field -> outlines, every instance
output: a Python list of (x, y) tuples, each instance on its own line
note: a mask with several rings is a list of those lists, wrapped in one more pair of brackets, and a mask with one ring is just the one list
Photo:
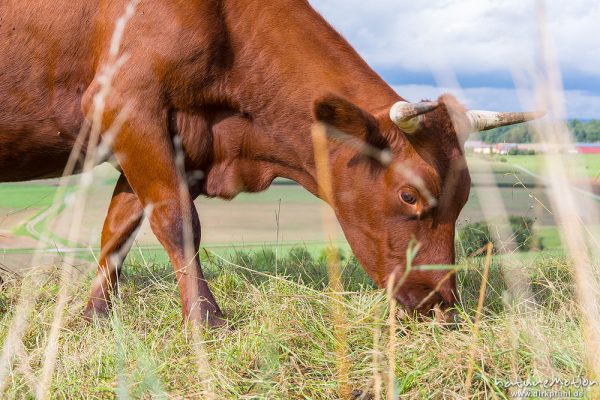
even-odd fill
[[(454, 330), (432, 320), (420, 321), (404, 315), (396, 328), (385, 293), (376, 289), (352, 256), (338, 226), (334, 240), (342, 248), (344, 293), (334, 293), (329, 289), (325, 248), (328, 242), (321, 217), (322, 203), (300, 187), (280, 180), (269, 191), (254, 195), (245, 194), (231, 202), (202, 199), (196, 201), (203, 226), (203, 248), (201, 253), (208, 280), (228, 319), (228, 328), (196, 334), (181, 322), (178, 292), (173, 271), (146, 225), (127, 261), (111, 317), (88, 325), (80, 317), (87, 294), (101, 227), (116, 175), (106, 165), (99, 170), (76, 247), (67, 241), (69, 208), (48, 212), (57, 188), (53, 182), (0, 185), (0, 266), (5, 273), (0, 296), (0, 343), (10, 341), (9, 328), (22, 310), (16, 310), (24, 292), (39, 295), (26, 301), (34, 310), (22, 341), (16, 342), (18, 359), (8, 374), (5, 398), (31, 398), (39, 381), (60, 284), (60, 263), (74, 246), (77, 262), (73, 267), (69, 290), (72, 294), (61, 330), (52, 390), (53, 398), (110, 398), (339, 399), (340, 386), (346, 386), (347, 399), (373, 398), (391, 391), (409, 398), (464, 398), (468, 389), (472, 398), (514, 398), (519, 388), (509, 383), (527, 379), (559, 378), (567, 381), (590, 376), (582, 333), (583, 323), (576, 300), (571, 261), (566, 259), (555, 222), (552, 205), (545, 193), (539, 156), (517, 156), (491, 160), (474, 157), (468, 158), (474, 184), (471, 197), (459, 220), (459, 227), (484, 219), (481, 196), (499, 192), (508, 214), (536, 218), (534, 234), (540, 237), (545, 250), (493, 257), (480, 321), (476, 312), (485, 257), (461, 257), (457, 263), (462, 323)], [(573, 156), (583, 163), (589, 184), (582, 196), (597, 196), (600, 156)], [(521, 273), (532, 289), (521, 298), (510, 296), (504, 276)], [(344, 323), (340, 328), (332, 319), (333, 310), (343, 313)], [(581, 387), (582, 397), (595, 398), (599, 393)], [(347, 386), (340, 379), (340, 368), (347, 370)], [(39, 269), (30, 263), (37, 248), (38, 259)], [(494, 180), (487, 175), (485, 168), (492, 168)], [(54, 226), (50, 235), (44, 239), (48, 226)], [(473, 375), (469, 390), (464, 383)], [(389, 381), (390, 361), (394, 379)]]
[[(203, 245), (214, 250), (268, 245), (322, 247), (326, 242), (321, 215), (321, 201), (299, 186), (279, 180), (268, 191), (257, 194), (241, 194), (232, 202), (215, 199), (199, 199), (196, 203), (202, 221)], [(488, 189), (494, 192), (497, 186), (507, 211), (511, 215), (525, 216), (537, 219), (536, 226), (542, 238), (548, 237), (547, 247), (558, 246), (553, 216), (549, 211), (551, 205), (544, 192), (544, 182), (539, 177), (541, 170), (541, 160), (539, 156), (506, 156), (507, 162), (501, 162), (499, 156), (490, 164), (494, 174), (491, 180), (482, 168), (489, 161), (476, 157), (470, 157), (469, 162), (473, 180), (482, 190), (472, 190), (470, 199), (459, 218), (459, 225), (484, 219), (479, 198)], [(30, 183), (4, 184), (0, 186), (0, 241), (4, 259), (0, 254), (0, 262), (15, 267), (28, 266), (28, 253), (36, 249), (45, 227), (51, 221), (55, 221), (50, 237), (42, 246), (51, 249), (59, 248), (65, 244), (69, 225), (60, 223), (61, 219), (69, 220), (69, 209), (61, 210), (57, 215), (44, 215), (53, 200), (57, 188), (53, 180)], [(109, 165), (103, 165), (97, 173), (97, 184), (90, 195), (81, 234), (75, 247), (81, 248), (79, 252), (89, 257), (89, 249), (98, 250), (100, 231), (116, 178), (116, 172)], [(592, 186), (591, 194), (600, 200), (600, 157), (591, 155), (573, 156), (581, 162)], [(138, 236), (137, 248), (161, 260), (165, 260), (159, 245), (146, 224)], [(343, 244), (343, 236), (339, 227), (335, 234)], [(76, 188), (69, 188), (66, 192), (71, 192)]]
[[(506, 156), (496, 157), (499, 159), (503, 158), (507, 161), (505, 163), (508, 167), (508, 171), (510, 171), (512, 166), (516, 165), (525, 168), (534, 173), (539, 175), (543, 173), (543, 158), (541, 155), (533, 156), (526, 156), (519, 155), (515, 156)], [(600, 159), (599, 155), (589, 154), (572, 156), (574, 160), (580, 163), (581, 172), (581, 176), (587, 176), (593, 182), (598, 183), (600, 180)]]

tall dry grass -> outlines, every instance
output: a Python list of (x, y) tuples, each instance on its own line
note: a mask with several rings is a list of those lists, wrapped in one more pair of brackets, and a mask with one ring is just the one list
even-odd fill
[(539, 62), (541, 66), (536, 77), (536, 101), (548, 110), (551, 118), (535, 125), (538, 137), (550, 150), (544, 154), (544, 165), (547, 176), (552, 177), (549, 181), (548, 192), (560, 230), (562, 242), (573, 264), (575, 279), (577, 286), (577, 296), (584, 323), (583, 332), (585, 337), (590, 371), (595, 378), (600, 378), (600, 311), (598, 305), (600, 292), (598, 283), (599, 239), (597, 232), (588, 229), (587, 226), (597, 226), (600, 222), (597, 203), (589, 197), (582, 197), (574, 190), (574, 186), (582, 185), (587, 191), (591, 191), (587, 181), (579, 183), (577, 178), (582, 169), (577, 161), (565, 156), (574, 146), (574, 138), (565, 125), (566, 110), (559, 65), (555, 55), (552, 41), (549, 34), (544, 2), (538, 0), (537, 5)]
[[(135, 8), (139, 0), (132, 0), (127, 6), (122, 17), (117, 20), (110, 45), (108, 60), (97, 78), (99, 89), (93, 99), (93, 107), (84, 124), (69, 158), (59, 185), (63, 190), (57, 191), (51, 209), (59, 209), (63, 204), (74, 210), (72, 219), (67, 222), (70, 226), (68, 238), (69, 243), (76, 243), (79, 237), (82, 218), (86, 208), (87, 195), (93, 183), (93, 169), (104, 154), (108, 154), (109, 142), (100, 142), (100, 134), (102, 130), (102, 121), (106, 100), (112, 89), (112, 81), (127, 59), (126, 55), (120, 55), (120, 48), (126, 25), (135, 12)], [(70, 297), (69, 286), (76, 272), (70, 267), (76, 263), (72, 252), (68, 254), (62, 265), (61, 272), (60, 289), (54, 312), (54, 316), (45, 348), (45, 354), (41, 377), (34, 381), (36, 398), (49, 398), (50, 394), (49, 388), (54, 370), (58, 348), (58, 340), (63, 321), (63, 315)], [(17, 307), (19, 312), (15, 317), (3, 346), (0, 362), (0, 394), (4, 388), (16, 351), (22, 350), (21, 342), (40, 290), (27, 284), (22, 286), (22, 298)], [(116, 118), (114, 125), (109, 128), (106, 137), (116, 134), (126, 118), (127, 107)], [(79, 186), (74, 196), (65, 196), (64, 190), (68, 182), (76, 179)], [(49, 241), (42, 239), (32, 261), (32, 265), (37, 265), (42, 246)], [(72, 177), (82, 157), (83, 163), (80, 176)], [(28, 364), (24, 363), (23, 368), (28, 369)], [(20, 363), (24, 362), (22, 357)]]

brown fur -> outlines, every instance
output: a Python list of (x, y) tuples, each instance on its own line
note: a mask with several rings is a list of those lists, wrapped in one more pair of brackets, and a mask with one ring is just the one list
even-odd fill
[[(127, 240), (141, 221), (143, 207), (152, 204), (151, 227), (169, 255), (178, 277), (184, 316), (215, 325), (221, 323), (221, 313), (205, 281), (197, 257), (191, 265), (184, 255), (183, 234), (184, 216), (191, 214), (196, 248), (200, 241), (200, 225), (192, 200), (200, 194), (230, 199), (240, 192), (265, 190), (276, 176), (291, 178), (317, 196), (315, 170), (310, 131), (317, 119), (381, 148), (390, 147), (396, 164), (409, 165), (411, 173), (420, 178), (438, 199), (438, 207), (427, 205), (422, 196), (414, 207), (400, 201), (401, 190), (412, 190), (410, 181), (390, 168), (373, 169), (372, 162), (358, 160), (356, 150), (331, 142), (331, 165), (335, 183), (333, 207), (356, 256), (376, 283), (384, 287), (389, 277), (402, 273), (409, 239), (414, 235), (423, 245), (416, 264), (454, 263), (454, 224), (470, 190), (460, 144), (451, 123), (447, 106), (458, 107), (450, 96), (440, 99), (446, 105), (427, 115), (423, 131), (408, 137), (392, 124), (387, 114), (390, 106), (401, 99), (304, 0), (261, 1), (257, 0), (168, 0), (159, 2), (142, 0), (128, 25), (121, 48), (130, 58), (116, 76), (103, 121), (107, 128), (126, 104), (132, 108), (129, 118), (111, 147), (123, 173), (115, 191), (102, 234), (102, 251), (98, 276), (93, 285), (85, 316), (105, 311), (121, 265), (111, 254), (127, 252)], [(4, 2), (0, 40), (0, 181), (26, 180), (60, 175), (92, 102), (117, 18), (125, 11), (125, 0), (55, 0), (8, 0)], [(418, 304), (438, 284), (443, 272), (413, 272), (396, 297), (409, 308), (425, 312), (440, 301), (451, 307), (455, 300), (454, 277), (446, 281), (427, 304)], [(190, 186), (190, 198), (180, 198), (172, 137), (182, 137)]]

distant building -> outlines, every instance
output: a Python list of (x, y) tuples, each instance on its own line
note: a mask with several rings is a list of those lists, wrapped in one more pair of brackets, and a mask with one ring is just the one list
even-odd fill
[(600, 143), (577, 143), (576, 145), (576, 149), (578, 154), (600, 154)]
[(465, 144), (465, 151), (469, 152), (469, 151), (480, 154), (492, 154), (493, 152), (493, 146), (495, 145), (484, 143), (486, 142), (480, 141), (466, 141)]
[(464, 145), (465, 149), (470, 149), (479, 148), (487, 144), (482, 141), (473, 141), (467, 140)]
[(508, 155), (511, 150), (518, 150), (520, 146), (516, 143), (499, 143), (495, 145), (493, 152), (496, 154), (504, 155)]
[(467, 141), (465, 144), (465, 149), (467, 152), (471, 152), (479, 154), (494, 154), (507, 155), (511, 149), (519, 149), (519, 145), (515, 143), (505, 143), (491, 144), (480, 141)]
[(467, 152), (471, 152), (479, 154), (491, 154), (508, 155), (512, 150), (527, 151), (533, 150), (536, 153), (546, 153), (557, 154), (561, 153), (580, 154), (600, 154), (600, 143), (577, 143), (565, 151), (564, 148), (559, 145), (552, 145), (544, 143), (525, 143), (521, 144), (513, 143), (506, 143), (490, 144), (480, 141), (467, 141), (465, 144), (465, 149)]

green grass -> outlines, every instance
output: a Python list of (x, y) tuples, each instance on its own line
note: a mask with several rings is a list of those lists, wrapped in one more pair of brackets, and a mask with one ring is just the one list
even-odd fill
[(551, 250), (555, 251), (563, 249), (562, 243), (560, 238), (560, 234), (558, 228), (554, 227), (540, 227), (536, 229), (536, 233), (540, 240), (545, 251), (546, 250)]
[(27, 208), (42, 208), (49, 207), (52, 203), (57, 190), (57, 186), (39, 183), (39, 184), (30, 183), (24, 184), (17, 183), (19, 184), (1, 184), (0, 208), (26, 209)]
[[(518, 165), (527, 169), (539, 175), (543, 175), (544, 155), (536, 155), (532, 156), (526, 155), (517, 155), (515, 156), (499, 156), (495, 157), (497, 163), (494, 163), (494, 172), (499, 173), (514, 171), (514, 168), (510, 168), (511, 165)], [(581, 165), (582, 169), (582, 177), (586, 177), (594, 179), (600, 178), (600, 155), (592, 154), (578, 154), (576, 155), (565, 155), (566, 158)], [(506, 162), (499, 162), (501, 158), (505, 158)]]
[[(10, 184), (4, 183), (0, 184), (0, 208), (13, 209), (21, 210), (27, 208), (45, 208), (51, 206), (58, 188), (52, 181), (39, 181), (37, 182), (31, 182)], [(259, 194), (243, 193), (236, 198), (236, 201), (251, 203), (276, 202), (283, 197), (287, 202), (308, 203), (319, 204), (320, 200), (312, 195), (299, 185), (289, 183), (290, 181), (280, 180), (267, 191)], [(107, 179), (101, 184), (113, 187), (117, 180), (111, 179)], [(75, 189), (74, 185), (71, 189)]]
[[(327, 276), (324, 261), (301, 249), (295, 249), (276, 261), (272, 249), (232, 254), (227, 263), (214, 256), (204, 258), (208, 281), (227, 316), (228, 328), (202, 333), (210, 384), (218, 399), (337, 399), (337, 341), (331, 321), (332, 298), (327, 289)], [(190, 328), (181, 323), (178, 292), (173, 273), (168, 265), (147, 263), (132, 258), (126, 267), (120, 283), (121, 291), (109, 319), (87, 324), (79, 318), (87, 295), (89, 278), (72, 287), (73, 296), (60, 337), (60, 345), (52, 389), (52, 398), (200, 398), (203, 386), (198, 370), (198, 358)], [(564, 259), (541, 255), (521, 262), (532, 284), (533, 299), (539, 306), (535, 314), (526, 314), (517, 307), (514, 312), (499, 266), (492, 264), (481, 326), (476, 345), (472, 393), (477, 398), (509, 398), (507, 391), (498, 385), (499, 381), (532, 378), (575, 378), (586, 375), (580, 318), (573, 300), (573, 286), (569, 265)], [(456, 330), (449, 330), (432, 321), (402, 320), (396, 335), (395, 362), (396, 392), (412, 399), (462, 398), (473, 334), (472, 328), (479, 289), (482, 258), (462, 260), (458, 280), (461, 297), (459, 308), (466, 321)], [(350, 366), (350, 386), (369, 393), (373, 389), (374, 361), (378, 372), (385, 374), (389, 354), (388, 303), (351, 257), (343, 261), (345, 290), (341, 302), (347, 321), (347, 360)], [(41, 294), (23, 342), (29, 359), (21, 358), (10, 376), (4, 399), (32, 398), (22, 366), (27, 364), (35, 374), (39, 373), (58, 289), (57, 271), (43, 280), (38, 290)], [(4, 341), (19, 297), (22, 281), (12, 280), (4, 283), (0, 295), (0, 342)], [(375, 332), (381, 338), (374, 346)]]

